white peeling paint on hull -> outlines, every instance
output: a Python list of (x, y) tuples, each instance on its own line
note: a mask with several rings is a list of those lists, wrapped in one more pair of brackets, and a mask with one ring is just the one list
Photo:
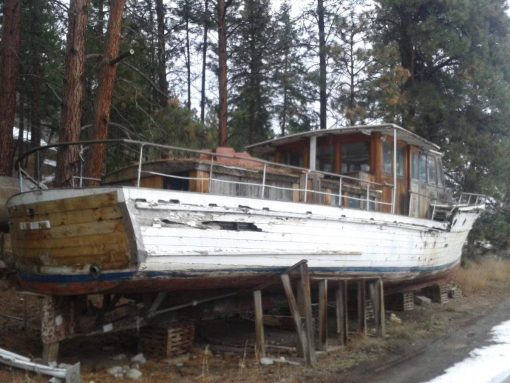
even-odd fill
[[(412, 277), (424, 272), (432, 274), (458, 264), (463, 244), (474, 221), (478, 215), (477, 211), (459, 212), (456, 217), (456, 224), (451, 227), (446, 223), (375, 212), (317, 205), (209, 195), (181, 192), (125, 188), (124, 195), (134, 225), (140, 254), (146, 254), (139, 268), (144, 271), (195, 272), (257, 270), (286, 267), (306, 258), (312, 271), (328, 273), (380, 273), (388, 276), (392, 273)], [(228, 227), (229, 223), (243, 223), (243, 228)]]
[[(171, 284), (173, 278), (211, 278), (224, 277), (233, 278), (282, 270), (304, 259), (308, 260), (310, 271), (315, 275), (356, 276), (380, 276), (389, 281), (405, 281), (442, 274), (458, 265), (463, 244), (472, 225), (478, 216), (480, 207), (458, 210), (452, 224), (397, 215), (320, 205), (275, 201), (143, 188), (120, 187), (68, 190), (52, 190), (21, 194), (11, 199), (10, 206), (115, 192), (119, 203), (125, 204), (128, 218), (123, 225), (132, 226), (138, 257), (136, 270), (103, 271), (106, 278), (120, 279), (114, 275), (124, 273), (128, 279), (164, 278)], [(67, 267), (45, 267), (38, 271), (42, 274), (68, 276), (86, 276), (86, 267), (79, 270)]]

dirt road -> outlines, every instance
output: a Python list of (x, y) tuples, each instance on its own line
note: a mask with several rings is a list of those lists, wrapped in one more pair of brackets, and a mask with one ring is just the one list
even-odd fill
[(370, 366), (369, 364), (361, 365), (342, 377), (343, 382), (355, 383), (369, 381), (373, 383), (385, 382), (400, 383), (425, 382), (443, 373), (445, 369), (466, 358), (472, 350), (490, 344), (491, 337), (490, 332), (491, 328), (500, 323), (510, 319), (510, 296), (497, 304), (487, 307), (479, 308), (479, 312), (470, 317), (464, 322), (454, 322), (446, 328), (443, 336), (427, 345), (384, 365), (378, 362)]

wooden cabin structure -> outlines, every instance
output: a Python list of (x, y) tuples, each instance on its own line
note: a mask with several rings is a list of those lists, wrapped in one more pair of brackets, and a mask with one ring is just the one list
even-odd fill
[[(430, 218), (432, 213), (431, 205), (449, 202), (451, 198), (445, 184), (442, 163), (442, 156), (438, 146), (407, 130), (392, 124), (384, 124), (311, 131), (282, 137), (248, 146), (249, 152), (260, 158), (279, 163), (308, 168), (313, 171), (318, 171), (348, 176), (381, 185), (381, 200), (384, 204), (381, 211), (390, 212), (389, 207), (395, 197), (395, 213), (420, 218)], [(347, 207), (355, 208), (360, 206), (354, 198), (347, 201)], [(392, 189), (386, 186), (397, 184), (394, 194)]]

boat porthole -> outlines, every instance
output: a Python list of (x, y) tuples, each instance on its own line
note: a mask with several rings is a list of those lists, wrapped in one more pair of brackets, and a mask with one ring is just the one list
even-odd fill
[(101, 272), (101, 268), (97, 265), (95, 264), (91, 264), (89, 270), (90, 274), (95, 278), (98, 278)]

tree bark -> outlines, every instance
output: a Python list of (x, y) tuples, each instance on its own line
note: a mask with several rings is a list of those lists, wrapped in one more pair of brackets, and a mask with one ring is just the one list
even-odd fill
[(217, 16), (218, 38), (218, 59), (219, 97), (219, 125), (218, 146), (226, 146), (228, 138), (227, 121), (227, 63), (226, 46), (227, 42), (226, 27), (226, 7), (225, 0), (217, 0)]
[(166, 107), (168, 103), (168, 96), (169, 86), (166, 75), (166, 63), (165, 40), (165, 11), (163, 3), (163, 0), (156, 0), (157, 33), (157, 46), (158, 68), (158, 85), (160, 89), (159, 98), (159, 103), (162, 107)]
[[(30, 9), (32, 14), (31, 37), (30, 35), (32, 55), (31, 58), (32, 76), (31, 80), (32, 88), (31, 109), (30, 118), (31, 140), (31, 147), (36, 147), (40, 146), (41, 137), (40, 112), (41, 82), (41, 54), (36, 36), (41, 32), (40, 28), (39, 9), (41, 5), (39, 0), (33, 0), (30, 5)], [(38, 163), (34, 163), (33, 174), (35, 179), (38, 180), (40, 176)]]
[(0, 71), (0, 176), (11, 176), (13, 165), (13, 129), (16, 111), (16, 88), (19, 71), (19, 58), (21, 26), (21, 17), (20, 4), (19, 0), (5, 0), (3, 11), (3, 31), (0, 52), (2, 57)]
[[(89, 0), (72, 0), (69, 9), (69, 27), (67, 37), (64, 94), (62, 100), (62, 104), (61, 121), (59, 131), (59, 142), (63, 142), (78, 141), (80, 137), (81, 119), (81, 110), (83, 98), (83, 79), (85, 67), (85, 34), (87, 26), (88, 16), (88, 6)], [(79, 158), (79, 148), (76, 146), (67, 146), (59, 149), (57, 156), (57, 165), (56, 182), (57, 186), (70, 187), (73, 181), (72, 177), (76, 174)]]
[(187, 78), (187, 109), (191, 111), (191, 67), (190, 50), (189, 27), (189, 21), (190, 11), (189, 0), (186, 0), (185, 5), (185, 21), (186, 27), (185, 25), (186, 31), (186, 56)]
[(324, 11), (324, 7), (323, 0), (318, 0), (317, 11), (318, 18), (319, 40), (319, 59), (320, 63), (319, 74), (320, 102), (320, 129), (327, 129), (327, 100), (326, 77), (326, 55), (325, 32)]
[(200, 120), (203, 125), (205, 121), (205, 106), (206, 100), (205, 96), (206, 74), (207, 55), (208, 41), (208, 12), (209, 0), (205, 0), (204, 8), (203, 27), (203, 35), (202, 58), (202, 67), (201, 90), (201, 100), (200, 105), (201, 107)]
[[(111, 4), (111, 11), (108, 26), (108, 41), (103, 59), (97, 96), (93, 125), (93, 140), (105, 140), (108, 135), (108, 127), (113, 90), (116, 74), (116, 65), (111, 61), (118, 56), (120, 48), (122, 16), (125, 4), (125, 0), (113, 0)], [(87, 160), (86, 169), (86, 174), (88, 178), (100, 179), (102, 175), (105, 152), (105, 144), (97, 144), (91, 146)], [(98, 185), (100, 181), (89, 181), (89, 185)]]

